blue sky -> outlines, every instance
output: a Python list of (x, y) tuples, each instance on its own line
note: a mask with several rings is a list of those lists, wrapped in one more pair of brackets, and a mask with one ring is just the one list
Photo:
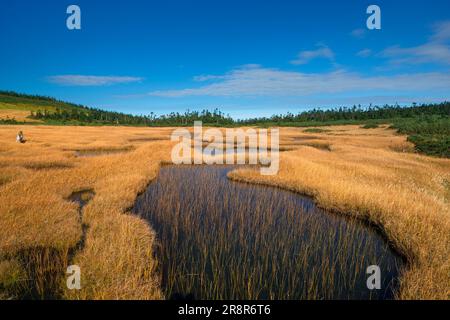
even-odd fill
[[(93, 0), (51, 1), (1, 0), (0, 5), (0, 89), (50, 96), (95, 107), (137, 114), (162, 113), (217, 107), (237, 118), (301, 111), (313, 107), (331, 107), (340, 105), (427, 102), (450, 100), (450, 0), (422, 1), (364, 1), (360, 0), (338, 1), (237, 1), (233, 0), (177, 1), (107, 1)], [(376, 3), (381, 9), (382, 30), (368, 30), (366, 26), (366, 7)], [(81, 30), (68, 30), (66, 26), (66, 8), (74, 3), (81, 8)]]

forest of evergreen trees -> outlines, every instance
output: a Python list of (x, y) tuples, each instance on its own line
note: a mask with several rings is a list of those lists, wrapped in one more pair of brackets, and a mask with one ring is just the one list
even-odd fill
[(88, 123), (125, 125), (162, 126), (179, 126), (192, 125), (194, 121), (201, 121), (205, 124), (226, 126), (237, 125), (256, 125), (269, 124), (288, 125), (296, 123), (315, 122), (320, 123), (324, 122), (343, 121), (354, 121), (403, 118), (413, 118), (419, 116), (429, 116), (433, 115), (446, 116), (450, 116), (450, 101), (438, 104), (414, 105), (407, 107), (402, 107), (397, 105), (391, 106), (387, 105), (380, 107), (376, 106), (372, 107), (364, 108), (360, 106), (355, 106), (349, 109), (344, 107), (325, 110), (315, 109), (298, 113), (298, 114), (289, 113), (282, 115), (274, 115), (269, 118), (264, 117), (258, 118), (235, 120), (217, 109), (211, 111), (207, 110), (197, 111), (187, 111), (183, 113), (173, 112), (165, 115), (157, 116), (153, 113), (139, 116), (84, 107), (79, 109), (71, 109), (71, 110), (56, 108), (55, 112), (42, 111), (32, 112), (30, 117), (34, 119), (47, 120), (52, 120), (58, 122), (76, 121)]
[(400, 118), (411, 118), (419, 116), (426, 116), (435, 115), (450, 116), (450, 101), (437, 104), (424, 104), (420, 105), (414, 104), (408, 107), (404, 107), (397, 105), (371, 106), (366, 108), (359, 106), (354, 106), (350, 108), (343, 107), (324, 110), (318, 109), (314, 109), (296, 114), (288, 113), (284, 115), (275, 115), (269, 118), (257, 118), (240, 121), (241, 123), (250, 124), (273, 123), (283, 123), (320, 122), (326, 122), (352, 120), (376, 120)]
[(139, 126), (175, 126), (192, 125), (194, 121), (201, 121), (206, 124), (217, 125), (231, 125), (235, 122), (229, 116), (225, 116), (222, 112), (216, 109), (212, 112), (208, 110), (196, 111), (187, 111), (183, 113), (173, 112), (167, 115), (157, 116), (152, 113), (148, 115), (142, 115), (138, 116), (116, 112), (105, 111), (98, 109), (91, 108), (87, 109), (76, 109), (68, 110), (56, 108), (56, 111), (52, 112), (39, 110), (30, 114), (30, 118), (49, 121), (64, 122), (62, 123), (73, 121), (92, 124), (103, 124)]
[(26, 103), (43, 108), (30, 112), (30, 118), (42, 120), (46, 122), (63, 124), (69, 122), (73, 123), (105, 125), (156, 126), (181, 126), (192, 125), (194, 121), (201, 121), (205, 124), (222, 126), (245, 125), (262, 125), (266, 124), (283, 125), (292, 125), (296, 123), (318, 123), (338, 121), (346, 122), (373, 120), (385, 120), (399, 118), (413, 118), (419, 116), (429, 116), (433, 115), (450, 117), (450, 101), (437, 104), (414, 104), (407, 107), (396, 105), (372, 106), (367, 107), (355, 106), (349, 108), (343, 107), (328, 109), (314, 109), (297, 113), (290, 113), (268, 117), (235, 120), (218, 109), (212, 111), (206, 110), (198, 111), (174, 112), (164, 115), (157, 116), (152, 112), (147, 115), (134, 115), (98, 109), (66, 102), (44, 96), (22, 94), (8, 91), (0, 91), (0, 102), (9, 102)]

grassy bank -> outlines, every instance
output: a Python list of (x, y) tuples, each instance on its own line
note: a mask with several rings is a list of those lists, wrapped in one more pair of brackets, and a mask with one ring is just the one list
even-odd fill
[[(3, 182), (0, 186), (0, 228), (5, 231), (0, 234), (0, 267), (1, 271), (0, 289), (6, 297), (25, 298), (114, 299), (158, 299), (162, 297), (154, 271), (157, 264), (153, 257), (154, 234), (145, 222), (127, 214), (128, 208), (132, 206), (136, 196), (157, 173), (160, 160), (164, 159), (169, 152), (159, 140), (154, 141), (151, 148), (138, 148), (142, 143), (136, 141), (134, 150), (111, 156), (83, 157), (76, 156), (77, 149), (93, 151), (129, 144), (129, 139), (146, 137), (148, 132), (137, 129), (115, 128), (96, 128), (32, 126), (25, 128), (27, 144), (14, 143), (15, 132), (21, 128), (7, 126), (0, 129), (0, 177)], [(82, 276), (82, 291), (69, 291), (65, 285), (65, 269), (70, 264), (80, 265)], [(69, 201), (69, 196), (74, 192), (88, 189), (95, 190), (95, 196), (83, 210), (83, 219), (79, 221), (78, 204)], [(86, 240), (82, 250), (75, 250), (82, 236), (83, 224), (86, 228)]]
[(399, 294), (399, 299), (448, 299), (450, 292), (450, 212), (447, 182), (450, 174), (450, 161), (436, 159), (404, 152), (408, 150), (407, 142), (395, 141), (394, 137), (386, 146), (385, 128), (349, 130), (343, 128), (322, 134), (315, 133), (315, 139), (331, 145), (331, 152), (323, 151), (319, 149), (306, 147), (287, 153), (282, 153), (280, 171), (277, 176), (266, 177), (261, 176), (250, 170), (238, 170), (228, 175), (235, 180), (277, 186), (313, 196), (321, 206), (328, 209), (358, 217), (371, 222), (378, 226), (396, 249), (406, 257), (409, 263), (408, 271), (402, 276)]

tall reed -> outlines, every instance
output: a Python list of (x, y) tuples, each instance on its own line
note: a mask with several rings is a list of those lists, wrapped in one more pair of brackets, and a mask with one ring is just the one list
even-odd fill
[[(360, 222), (325, 212), (317, 207), (310, 198), (279, 189), (233, 182), (227, 180), (227, 172), (233, 168), (222, 166), (190, 166), (178, 167), (170, 166), (161, 168), (159, 176), (138, 199), (134, 211), (138, 214), (148, 219), (156, 231), (159, 243), (157, 254), (161, 264), (161, 282), (167, 298), (190, 297), (201, 299), (376, 299), (393, 297), (394, 282), (399, 273), (400, 259), (392, 253), (381, 237)], [(366, 267), (374, 264), (379, 265), (382, 271), (382, 291), (369, 291), (366, 286)]]

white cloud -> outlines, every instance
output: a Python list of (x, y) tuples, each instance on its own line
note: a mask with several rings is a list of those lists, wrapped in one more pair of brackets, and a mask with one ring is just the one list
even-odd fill
[(256, 66), (245, 66), (233, 70), (223, 75), (219, 76), (218, 80), (206, 85), (194, 88), (157, 91), (150, 92), (149, 95), (163, 97), (210, 96), (237, 97), (266, 96), (306, 96), (316, 94), (351, 93), (376, 90), (402, 92), (400, 91), (417, 92), (427, 90), (448, 90), (450, 86), (450, 74), (437, 72), (404, 74), (389, 76), (365, 76), (343, 70), (324, 73), (303, 73)]
[(379, 56), (389, 59), (390, 64), (394, 65), (415, 64), (437, 63), (438, 64), (450, 65), (450, 49), (449, 45), (450, 35), (450, 21), (446, 21), (435, 24), (433, 28), (433, 33), (427, 42), (421, 45), (413, 47), (407, 47), (395, 46), (389, 47), (382, 51)]
[(372, 50), (367, 48), (365, 49), (364, 49), (356, 53), (357, 56), (365, 58), (371, 56), (372, 54)]
[(435, 42), (444, 42), (450, 40), (450, 21), (442, 21), (444, 22), (439, 22), (434, 25), (433, 28), (433, 34), (430, 39), (430, 41)]
[(366, 35), (366, 30), (361, 28), (360, 29), (356, 29), (351, 32), (350, 35), (356, 38), (361, 39), (365, 37)]
[(213, 80), (223, 79), (223, 76), (211, 75), (199, 75), (194, 77), (194, 81), (202, 82), (206, 81)]
[(101, 86), (127, 83), (136, 82), (143, 80), (143, 78), (126, 76), (102, 76), (80, 75), (58, 75), (54, 76), (51, 76), (47, 78), (48, 81), (59, 85), (70, 86)]
[(398, 46), (390, 47), (384, 50), (381, 54), (382, 57), (389, 58), (391, 64), (399, 65), (404, 64), (423, 64), (427, 63), (450, 64), (450, 50), (449, 46), (443, 44), (435, 43), (428, 43), (416, 47), (404, 48)]
[(306, 51), (302, 51), (298, 54), (297, 59), (291, 61), (291, 64), (297, 65), (301, 65), (309, 63), (312, 60), (317, 58), (321, 58), (326, 59), (332, 61), (334, 61), (334, 52), (327, 46), (323, 44), (318, 44), (317, 47), (319, 47), (315, 50)]

